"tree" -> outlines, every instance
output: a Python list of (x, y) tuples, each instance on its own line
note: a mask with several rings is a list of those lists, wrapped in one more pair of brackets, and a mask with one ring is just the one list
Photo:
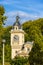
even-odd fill
[[(5, 48), (5, 62), (10, 62), (11, 58), (11, 49), (10, 38), (10, 31), (12, 27), (13, 26), (9, 26), (5, 28), (4, 29), (4, 39), (6, 39)], [(6, 51), (7, 51), (7, 52), (6, 53)]]
[(33, 41), (41, 46), (42, 51), (43, 49), (43, 18), (39, 18), (41, 19), (33, 20), (34, 21), (30, 20), (32, 21), (26, 21), (26, 22), (22, 24), (23, 28), (26, 33), (25, 37), (25, 41)]
[(27, 64), (28, 60), (28, 58), (18, 56), (16, 57), (11, 61), (11, 65), (23, 65)]
[(7, 18), (8, 17), (4, 16), (5, 12), (5, 10), (3, 6), (0, 6), (0, 42), (0, 44), (2, 40), (1, 39), (2, 39), (3, 31), (3, 26), (4, 22)]
[(39, 45), (35, 43), (33, 46), (33, 47), (29, 55), (29, 61), (30, 65), (35, 65), (33, 64), (38, 65), (43, 65), (43, 61), (42, 57), (43, 57), (41, 53), (41, 49)]
[(3, 26), (4, 22), (7, 18), (5, 15), (4, 17), (5, 11), (4, 7), (0, 5), (0, 61), (2, 58), (2, 43), (1, 45), (2, 41), (3, 34), (4, 30), (3, 32)]

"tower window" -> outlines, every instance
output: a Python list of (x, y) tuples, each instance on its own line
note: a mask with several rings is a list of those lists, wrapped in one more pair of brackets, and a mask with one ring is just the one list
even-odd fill
[(17, 51), (14, 52), (17, 53)]
[(30, 50), (28, 47), (28, 52)]
[(15, 27), (16, 31), (18, 28), (19, 27)]
[(16, 29), (17, 31), (17, 26)]

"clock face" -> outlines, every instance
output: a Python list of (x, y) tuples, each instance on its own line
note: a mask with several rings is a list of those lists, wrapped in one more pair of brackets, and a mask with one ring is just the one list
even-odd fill
[(14, 36), (14, 41), (17, 41), (15, 42), (19, 41), (19, 36), (17, 35)]

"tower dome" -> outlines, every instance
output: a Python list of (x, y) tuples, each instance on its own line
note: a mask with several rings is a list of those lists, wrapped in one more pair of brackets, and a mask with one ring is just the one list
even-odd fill
[(21, 25), (19, 21), (20, 17), (18, 16), (16, 16), (16, 20), (13, 25), (13, 27), (16, 26), (18, 26), (19, 29), (21, 29)]

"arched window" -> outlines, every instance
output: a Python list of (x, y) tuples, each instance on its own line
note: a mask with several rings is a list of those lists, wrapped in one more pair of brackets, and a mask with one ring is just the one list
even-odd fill
[(17, 51), (14, 52), (17, 53)]
[(18, 29), (16, 26), (16, 31)]
[(29, 51), (31, 49), (28, 48), (27, 50)]

